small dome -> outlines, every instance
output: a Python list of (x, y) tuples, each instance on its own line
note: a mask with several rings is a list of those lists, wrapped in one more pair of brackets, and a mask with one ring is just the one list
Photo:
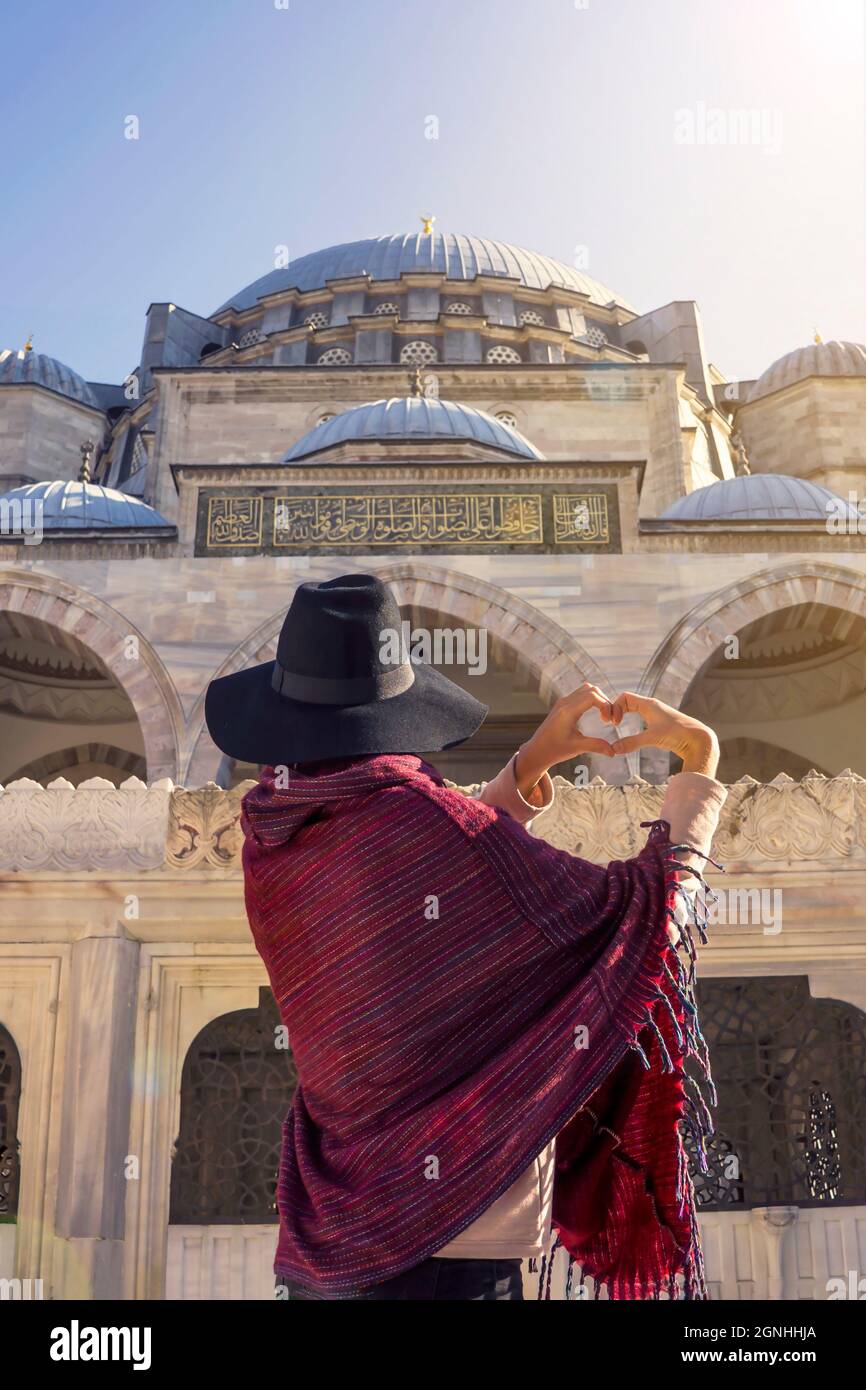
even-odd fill
[(546, 256), (503, 242), (467, 235), (421, 232), (365, 239), (318, 250), (269, 273), (234, 294), (215, 313), (231, 307), (241, 311), (253, 307), (260, 298), (294, 288), (301, 292), (326, 288), (326, 282), (368, 276), (372, 282), (398, 280), (403, 273), (429, 272), (444, 276), (451, 281), (472, 281), (479, 275), (509, 278), (530, 289), (545, 290), (555, 285), (586, 295), (592, 303), (604, 307), (614, 302), (631, 311), (633, 307), (615, 293), (577, 269)]
[(17, 487), (6, 493), (1, 500), (7, 503), (17, 499), (30, 510), (41, 503), (41, 526), (44, 531), (65, 530), (158, 528), (174, 531), (174, 527), (160, 514), (142, 501), (117, 490), (78, 481), (48, 481)]
[(832, 502), (836, 508), (835, 515), (848, 514), (853, 521), (859, 516), (857, 509), (824, 487), (796, 477), (776, 474), (753, 474), (720, 481), (697, 489), (669, 506), (662, 514), (662, 519), (681, 522), (732, 521), (828, 521), (827, 504)]
[(37, 385), (97, 410), (101, 409), (98, 400), (86, 381), (68, 366), (49, 356), (30, 350), (17, 350), (6, 348), (0, 351), (0, 385)]
[(405, 397), (378, 401), (357, 406), (332, 417), (303, 436), (283, 457), (283, 462), (292, 462), (351, 441), (425, 441), (474, 442), (528, 459), (541, 460), (544, 456), (514, 428), (485, 412), (450, 401), (435, 398)]
[(811, 344), (792, 351), (778, 359), (761, 375), (752, 389), (748, 398), (750, 402), (764, 397), (802, 380), (812, 377), (866, 377), (866, 346), (854, 342), (831, 341)]

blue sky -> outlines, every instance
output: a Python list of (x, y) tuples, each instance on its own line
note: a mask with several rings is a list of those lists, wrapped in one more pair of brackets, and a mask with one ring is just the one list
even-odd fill
[[(577, 246), (588, 248), (588, 270), (644, 310), (677, 298), (699, 301), (709, 357), (731, 376), (749, 377), (820, 328), (824, 336), (863, 340), (866, 323), (866, 180), (864, 0), (724, 0), (405, 0), (270, 0), (152, 0), (144, 7), (104, 0), (31, 0), (4, 11), (0, 33), (0, 114), (4, 136), (0, 241), (0, 345), (19, 346), (32, 329), (35, 345), (94, 380), (118, 380), (137, 362), (147, 305), (167, 299), (206, 315), (238, 288), (274, 267), (274, 246), (288, 244), (291, 256), (357, 237), (416, 230), (420, 213), (435, 213), (437, 230), (470, 232), (519, 243), (571, 262)], [(124, 119), (133, 114), (141, 123), (138, 141), (124, 139)], [(731, 112), (750, 112), (747, 141)], [(429, 115), (439, 118), (439, 139), (424, 137)]]

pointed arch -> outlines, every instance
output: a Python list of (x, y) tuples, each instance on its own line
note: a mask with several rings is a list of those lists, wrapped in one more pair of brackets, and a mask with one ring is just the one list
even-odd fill
[[(794, 606), (813, 605), (835, 609), (845, 616), (840, 627), (849, 641), (866, 642), (866, 576), (848, 568), (806, 559), (800, 559), (766, 569), (710, 594), (681, 619), (656, 650), (641, 679), (639, 690), (679, 709), (690, 687), (725, 641), (759, 618)], [(640, 757), (640, 774), (652, 781), (668, 776), (670, 757), (660, 750), (648, 749)]]
[[(402, 609), (440, 613), (461, 624), (486, 628), (493, 658), (530, 674), (542, 699), (550, 703), (586, 680), (606, 688), (606, 675), (576, 639), (550, 617), (503, 588), (462, 572), (452, 571), (418, 558), (370, 567), (370, 571), (391, 586)], [(256, 663), (274, 659), (285, 607), (263, 621), (224, 661), (213, 677), (227, 675)], [(202, 691), (189, 717), (191, 753), (186, 772), (187, 785), (196, 786), (214, 777), (221, 759), (203, 725), (204, 695)]]
[[(149, 781), (177, 777), (180, 737), (183, 727), (183, 715), (176, 689), (160, 658), (142, 633), (123, 614), (92, 594), (52, 575), (0, 570), (0, 611), (30, 617), (74, 638), (95, 654), (129, 698), (141, 726)], [(135, 658), (130, 657), (130, 637), (135, 639)]]
[(799, 560), (760, 572), (710, 595), (688, 613), (662, 642), (651, 659), (641, 680), (640, 690), (678, 708), (690, 686), (707, 663), (727, 639), (757, 619), (789, 607), (812, 604), (834, 608), (849, 615), (847, 629), (850, 640), (863, 640), (866, 635), (866, 576), (842, 567), (806, 560)]

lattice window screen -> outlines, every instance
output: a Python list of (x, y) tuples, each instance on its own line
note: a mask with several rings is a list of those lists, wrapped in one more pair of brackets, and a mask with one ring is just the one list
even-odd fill
[(262, 987), (258, 1008), (230, 1013), (212, 1021), (193, 1039), (182, 1071), (180, 1128), (172, 1168), (170, 1210), (171, 1223), (196, 1224), (265, 1223), (278, 1220), (275, 1198), (282, 1125), (298, 1080), (290, 1052), (274, 1046), (280, 1018), (270, 989)]

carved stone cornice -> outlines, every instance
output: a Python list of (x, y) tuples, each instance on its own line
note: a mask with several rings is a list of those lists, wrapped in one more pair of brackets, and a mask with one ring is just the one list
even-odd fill
[[(831, 779), (812, 772), (797, 782), (782, 773), (767, 785), (746, 776), (729, 788), (712, 848), (713, 856), (724, 862), (779, 862), (854, 859), (866, 864), (866, 780), (848, 770)], [(646, 833), (639, 823), (659, 817), (665, 788), (638, 780), (615, 788), (598, 779), (580, 789), (559, 778), (554, 779), (557, 795), (552, 808), (535, 819), (532, 831), (558, 847), (598, 863), (634, 856), (643, 844)]]
[(160, 868), (164, 862), (172, 783), (166, 778), (149, 786), (133, 776), (116, 789), (106, 778), (85, 779), (77, 788), (61, 777), (44, 787), (29, 779), (21, 779), (0, 790), (0, 869), (27, 872), (65, 870), (127, 871)]
[(403, 460), (366, 457), (352, 465), (344, 460), (307, 466), (242, 461), (220, 464), (187, 462), (172, 464), (172, 472), (179, 484), (202, 486), (272, 486), (281, 488), (312, 483), (331, 485), (382, 482), (428, 483), (439, 482), (543, 483), (548, 482), (572, 483), (587, 480), (625, 480), (643, 470), (644, 459), (587, 461), (545, 460), (524, 464), (467, 457), (461, 464), (436, 461), (418, 462), (418, 451), (405, 451)]
[[(76, 789), (62, 777), (45, 788), (24, 778), (0, 789), (0, 869), (25, 873), (58, 870), (130, 871), (147, 869), (240, 871), (242, 838), (239, 820), (241, 798), (255, 783), (248, 780), (227, 792), (212, 783), (197, 789), (174, 788), (167, 779), (148, 787), (131, 777), (118, 789), (101, 777), (87, 780)], [(747, 777), (730, 786), (713, 847), (713, 855), (729, 866), (866, 870), (866, 780), (848, 770), (831, 779), (814, 773), (796, 781), (782, 774), (766, 785)], [(533, 821), (532, 832), (560, 848), (598, 863), (633, 857), (645, 843), (646, 832), (639, 823), (659, 817), (665, 788), (639, 779), (618, 787), (596, 779), (583, 788), (557, 777), (555, 804)]]

